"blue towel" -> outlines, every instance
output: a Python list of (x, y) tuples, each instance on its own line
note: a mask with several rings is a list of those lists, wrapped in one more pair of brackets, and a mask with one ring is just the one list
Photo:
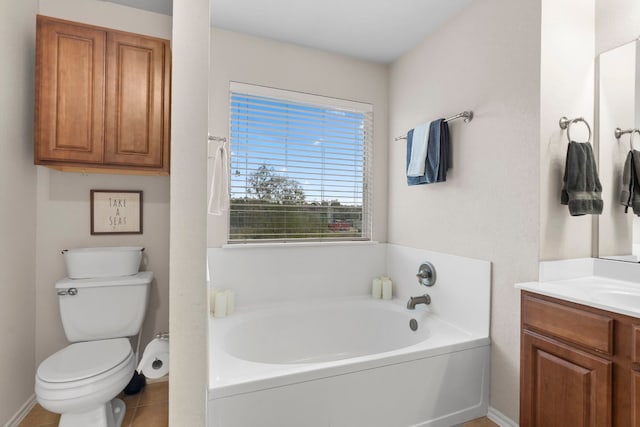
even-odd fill
[[(444, 119), (439, 119), (431, 122), (429, 129), (429, 138), (427, 156), (424, 176), (412, 177), (407, 176), (407, 185), (416, 185), (427, 184), (446, 181), (446, 174), (449, 167), (450, 146), (448, 125)], [(407, 133), (407, 147), (406, 164), (408, 169), (411, 158), (414, 131), (412, 130)]]
[(428, 148), (429, 134), (430, 123), (424, 123), (424, 124), (417, 126), (413, 129), (412, 145), (411, 150), (411, 160), (407, 167), (407, 177), (419, 177), (424, 175), (425, 171)]

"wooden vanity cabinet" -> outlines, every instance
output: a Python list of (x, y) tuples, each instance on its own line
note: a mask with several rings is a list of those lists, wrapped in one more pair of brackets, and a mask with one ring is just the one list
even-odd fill
[(522, 337), (522, 345), (525, 356), (523, 362), (525, 368), (522, 375), (523, 386), (521, 426), (610, 426), (611, 379), (612, 375), (611, 362), (578, 350), (547, 337), (526, 331)]
[(521, 298), (521, 348), (520, 427), (640, 427), (640, 319), (523, 291)]
[(631, 406), (631, 425), (635, 427), (640, 427), (640, 404), (638, 403), (640, 399), (640, 372), (634, 371), (632, 374), (631, 389), (631, 393), (630, 398), (633, 403)]
[(169, 174), (170, 102), (170, 41), (46, 17), (37, 16), (35, 144), (35, 163), (63, 170), (120, 173)]

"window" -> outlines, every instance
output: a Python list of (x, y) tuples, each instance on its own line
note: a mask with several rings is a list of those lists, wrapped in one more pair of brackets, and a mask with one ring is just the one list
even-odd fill
[(312, 240), (370, 240), (371, 218), (370, 169), (372, 141), (372, 105), (237, 83), (232, 83), (230, 99), (231, 186), (229, 242)]

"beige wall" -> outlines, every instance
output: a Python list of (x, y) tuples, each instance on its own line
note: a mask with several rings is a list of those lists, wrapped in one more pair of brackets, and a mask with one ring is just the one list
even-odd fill
[(598, 54), (631, 41), (640, 36), (640, 2), (633, 0), (595, 0), (596, 13), (595, 24), (595, 46), (596, 54)]
[[(568, 207), (560, 204), (560, 197), (568, 139), (557, 123), (563, 115), (569, 118), (584, 117), (594, 131), (594, 52), (595, 6), (593, 0), (542, 0), (542, 33), (540, 71), (541, 75), (540, 102), (540, 187), (541, 191), (540, 210), (540, 259), (547, 260), (588, 257), (592, 254), (592, 215), (573, 217), (569, 215)], [(572, 127), (571, 135), (574, 140), (583, 141), (587, 138), (586, 127), (580, 123)]]
[[(385, 155), (388, 136), (387, 125), (387, 95), (388, 69), (385, 65), (375, 64), (321, 51), (212, 28), (211, 33), (210, 112), (209, 131), (212, 135), (228, 136), (229, 118), (228, 112), (229, 82), (234, 81), (345, 99), (373, 104), (374, 110), (374, 157), (373, 240), (386, 241), (387, 209), (387, 160)], [(228, 228), (228, 215), (218, 216), (209, 215), (208, 247), (218, 247), (226, 243)]]
[(419, 248), (492, 261), (492, 352), (491, 405), (514, 420), (518, 420), (519, 362), (519, 294), (513, 283), (536, 279), (538, 263), (539, 117), (540, 1), (514, 2), (507, 0), (488, 0), (471, 4), (439, 30), (392, 65), (390, 80), (390, 138), (403, 134), (421, 122), (451, 115), (471, 108), (476, 115), (469, 125), (459, 121), (450, 124), (453, 158), (453, 164), (446, 183), (408, 187), (405, 175), (405, 142), (389, 142), (389, 242)]
[(0, 50), (1, 54), (0, 75), (0, 179), (0, 290), (0, 339), (2, 346), (0, 353), (0, 425), (4, 425), (33, 394), (35, 367), (34, 361), (35, 329), (35, 230), (36, 220), (35, 207), (36, 169), (33, 165), (33, 121), (35, 34), (35, 15), (37, 8), (37, 0), (26, 0), (18, 2), (0, 1)]
[(184, 0), (174, 2), (173, 14), (173, 54), (174, 61), (172, 95), (172, 153), (170, 242), (171, 354), (169, 422), (171, 426), (180, 427), (185, 426), (204, 427), (206, 422), (207, 380), (207, 322), (208, 316), (206, 282), (206, 167), (207, 145), (209, 54), (209, 0)]
[(150, 12), (139, 9), (123, 6), (103, 0), (39, 0), (39, 14), (109, 28), (168, 39), (172, 38), (172, 20), (171, 16)]
[[(156, 332), (169, 331), (169, 177), (145, 177), (118, 175), (64, 173), (37, 166), (37, 243), (35, 252), (36, 306), (36, 334), (35, 363), (40, 363), (44, 359), (67, 344), (59, 317), (58, 302), (53, 287), (55, 281), (65, 276), (64, 265), (60, 250), (73, 247), (140, 245), (145, 247), (145, 268), (155, 273), (144, 330), (143, 344), (150, 340)], [(169, 39), (171, 38), (171, 17), (129, 8), (107, 2), (92, 0), (40, 0), (39, 14)], [(91, 236), (89, 221), (89, 189), (143, 190), (143, 216), (144, 234), (121, 236)]]

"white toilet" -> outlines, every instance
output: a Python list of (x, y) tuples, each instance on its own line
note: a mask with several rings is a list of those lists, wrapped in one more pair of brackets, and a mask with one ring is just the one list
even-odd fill
[(47, 410), (61, 414), (60, 427), (120, 427), (125, 413), (124, 402), (115, 398), (131, 380), (135, 368), (136, 358), (127, 337), (138, 334), (145, 316), (149, 289), (153, 274), (147, 271), (128, 276), (106, 278), (80, 279), (62, 279), (56, 283), (62, 321), (67, 339), (73, 343), (45, 359), (38, 368), (35, 381), (35, 392), (38, 403)]

